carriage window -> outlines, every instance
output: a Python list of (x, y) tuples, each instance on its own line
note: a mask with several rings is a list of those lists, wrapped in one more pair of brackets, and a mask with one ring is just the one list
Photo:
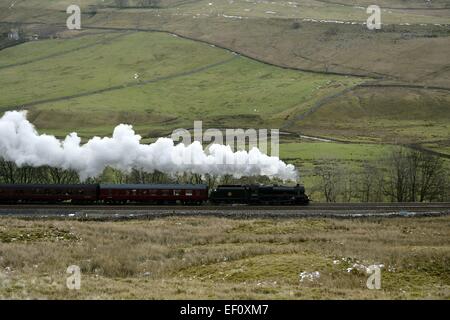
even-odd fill
[(180, 190), (174, 190), (173, 193), (175, 196), (180, 196), (181, 192)]
[(186, 196), (192, 196), (193, 195), (193, 191), (191, 190), (186, 190)]
[(162, 193), (163, 196), (168, 196), (170, 194), (169, 190), (163, 190)]

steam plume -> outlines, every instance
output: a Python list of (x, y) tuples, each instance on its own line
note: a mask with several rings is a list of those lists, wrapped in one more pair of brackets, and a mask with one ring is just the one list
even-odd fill
[[(174, 175), (186, 172), (201, 174), (211, 174), (221, 176), (229, 173), (235, 177), (263, 175), (288, 180), (293, 180), (297, 179), (297, 173), (293, 165), (288, 165), (276, 157), (271, 157), (262, 153), (256, 147), (249, 151), (241, 151), (233, 152), (229, 146), (214, 144), (206, 152), (200, 143), (196, 141), (186, 147), (183, 143), (175, 145), (173, 140), (168, 138), (160, 138), (153, 144), (140, 144), (141, 136), (135, 134), (131, 126), (121, 124), (115, 128), (112, 137), (94, 137), (85, 144), (81, 144), (81, 140), (76, 133), (71, 133), (62, 141), (53, 136), (44, 134), (38, 134), (35, 128), (26, 118), (26, 112), (11, 111), (4, 114), (0, 119), (0, 158), (13, 162), (20, 167), (26, 165), (37, 167), (46, 165), (59, 168), (76, 170), (82, 180), (100, 175), (107, 166), (127, 172), (134, 168), (150, 172), (159, 171)], [(231, 160), (222, 165), (219, 159), (224, 157)]]

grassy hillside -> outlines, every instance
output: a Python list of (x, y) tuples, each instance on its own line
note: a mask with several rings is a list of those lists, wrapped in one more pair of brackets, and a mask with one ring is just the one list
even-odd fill
[[(377, 32), (369, 31), (363, 24), (368, 16), (364, 9), (368, 2), (347, 2), (352, 4), (345, 6), (331, 2), (310, 0), (299, 3), (283, 1), (259, 2), (249, 2), (244, 0), (211, 2), (206, 0), (196, 1), (159, 1), (162, 9), (133, 7), (137, 4), (129, 0), (129, 7), (116, 8), (114, 1), (101, 2), (92, 0), (77, 2), (83, 7), (83, 27), (153, 28), (176, 32), (197, 39), (206, 40), (276, 64), (319, 71), (328, 71), (363, 74), (388, 78), (401, 81), (410, 81), (450, 87), (447, 58), (449, 54), (450, 10), (400, 10), (384, 9), (382, 15), (383, 29)], [(12, 9), (5, 9), (0, 15), (0, 21), (33, 22), (59, 24), (62, 31), (65, 26), (67, 1), (28, 1), (19, 3)], [(397, 1), (394, 5), (408, 8), (412, 2)], [(431, 6), (441, 7), (438, 2)], [(388, 2), (379, 2), (382, 7)], [(96, 11), (92, 11), (93, 5), (97, 6)]]
[[(178, 127), (191, 128), (194, 120), (202, 119), (207, 125), (214, 127), (278, 127), (288, 118), (306, 110), (317, 100), (363, 81), (357, 78), (313, 74), (286, 70), (256, 62), (221, 49), (160, 33), (131, 32), (124, 34), (111, 34), (91, 35), (68, 40), (49, 40), (30, 43), (1, 51), (0, 83), (3, 93), (0, 99), (0, 108), (4, 110), (25, 107), (30, 110), (30, 118), (40, 129), (63, 135), (73, 129), (87, 136), (94, 134), (109, 134), (115, 125), (124, 122), (135, 124), (144, 135), (154, 137), (165, 134)], [(32, 61), (27, 52), (39, 52)], [(90, 43), (95, 45), (86, 47)]]
[[(57, 39), (36, 41), (0, 51), (0, 111), (24, 107), (30, 110), (29, 118), (42, 130), (62, 136), (77, 130), (85, 139), (95, 134), (109, 134), (115, 125), (122, 122), (131, 123), (149, 141), (178, 127), (191, 127), (193, 120), (202, 119), (207, 127), (277, 127), (291, 132), (364, 143), (414, 143), (445, 153), (449, 151), (450, 105), (446, 88), (450, 88), (450, 67), (447, 60), (450, 55), (450, 21), (446, 1), (434, 1), (425, 6), (423, 1), (308, 0), (297, 3), (284, 1), (206, 1), (160, 0), (157, 8), (141, 8), (138, 1), (130, 1), (119, 9), (116, 1), (85, 0), (81, 1), (18, 1), (11, 9), (9, 1), (0, 0), (0, 22), (17, 22), (3, 27), (20, 25), (26, 34), (40, 34), (42, 40), (52, 36)], [(375, 3), (382, 7), (383, 30), (375, 32), (369, 31), (363, 24), (367, 18), (364, 7)], [(82, 31), (67, 31), (65, 7), (75, 2), (82, 7)], [(291, 144), (283, 156), (297, 162), (308, 162), (301, 153), (312, 151), (322, 155), (322, 145), (307, 144), (303, 146)], [(340, 154), (341, 148), (350, 154), (367, 151), (365, 145), (330, 144), (329, 154)], [(173, 32), (205, 43), (191, 41), (163, 33), (142, 32), (146, 29)], [(379, 84), (400, 85), (404, 87), (357, 87), (363, 83), (372, 83), (375, 78)], [(374, 146), (374, 150), (382, 154), (384, 146)], [(287, 142), (298, 142), (293, 134)], [(352, 168), (359, 160), (347, 164)]]
[(306, 116), (291, 127), (304, 133), (314, 135), (321, 135), (354, 141), (358, 140), (363, 141), (411, 143), (441, 142), (442, 147), (450, 144), (449, 136), (450, 128), (450, 96), (448, 91), (411, 89), (407, 88), (382, 88), (358, 88), (326, 102), (313, 113)]

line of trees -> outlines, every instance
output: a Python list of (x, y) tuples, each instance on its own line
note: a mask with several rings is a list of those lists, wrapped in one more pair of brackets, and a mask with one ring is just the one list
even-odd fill
[(64, 184), (79, 183), (79, 178), (77, 173), (73, 171), (45, 166), (41, 167), (33, 167), (29, 166), (17, 167), (14, 163), (6, 161), (0, 159), (0, 182), (10, 184), (20, 184), (43, 183), (51, 183)]
[(319, 180), (316, 190), (320, 192), (327, 202), (348, 202), (352, 201), (367, 202), (380, 202), (384, 201), (397, 202), (405, 202), (448, 201), (450, 197), (450, 186), (449, 171), (443, 159), (434, 155), (416, 150), (412, 150), (401, 147), (395, 149), (389, 154), (372, 164), (365, 163), (360, 172), (350, 171), (338, 165), (328, 165), (316, 167), (315, 174)]
[[(364, 164), (360, 170), (347, 168), (333, 164), (316, 166), (314, 174), (318, 180), (315, 186), (309, 186), (309, 191), (314, 193), (314, 200), (332, 202), (385, 202), (401, 202), (450, 201), (450, 186), (449, 171), (443, 159), (434, 155), (404, 148), (398, 148), (377, 161)], [(187, 173), (177, 176), (172, 176), (159, 172), (150, 173), (139, 170), (133, 170), (129, 173), (124, 173), (118, 170), (108, 168), (97, 178), (89, 179), (83, 183), (191, 183), (195, 184), (204, 183), (213, 188), (220, 184), (283, 184), (278, 180), (271, 180), (266, 177), (246, 177), (238, 179), (228, 175), (222, 177)], [(36, 168), (28, 166), (18, 167), (14, 163), (6, 161), (0, 159), (0, 183), (17, 184), (41, 183), (46, 184), (72, 184), (81, 183), (78, 174), (74, 171), (45, 166)]]
[[(133, 170), (129, 173), (125, 173), (108, 167), (99, 177), (86, 180), (82, 183), (110, 183), (119, 184), (134, 183), (138, 184), (149, 183), (175, 183), (198, 184), (204, 183), (213, 188), (220, 184), (237, 184), (241, 183), (248, 184), (257, 184), (282, 183), (282, 181), (275, 181), (265, 177), (244, 177), (240, 179), (235, 178), (229, 175), (219, 177), (217, 176), (208, 174), (203, 176), (199, 174), (187, 173), (181, 175), (173, 176), (157, 171), (151, 173), (140, 170)], [(45, 166), (39, 167), (24, 166), (20, 167), (11, 162), (0, 159), (0, 183), (13, 184), (76, 184), (81, 183), (79, 176), (76, 171)]]

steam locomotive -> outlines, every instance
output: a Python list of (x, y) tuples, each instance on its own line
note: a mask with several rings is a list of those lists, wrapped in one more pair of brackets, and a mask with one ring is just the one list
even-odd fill
[(298, 185), (293, 187), (283, 186), (251, 185), (221, 185), (209, 192), (208, 186), (204, 184), (87, 184), (67, 185), (51, 184), (53, 185), (33, 184), (0, 184), (0, 204), (22, 204), (26, 203), (49, 204), (65, 203), (80, 204), (146, 204), (169, 205), (181, 204), (186, 205), (200, 205), (204, 203), (217, 204), (279, 205), (305, 205), (309, 203), (309, 199), (305, 192), (305, 187)]

